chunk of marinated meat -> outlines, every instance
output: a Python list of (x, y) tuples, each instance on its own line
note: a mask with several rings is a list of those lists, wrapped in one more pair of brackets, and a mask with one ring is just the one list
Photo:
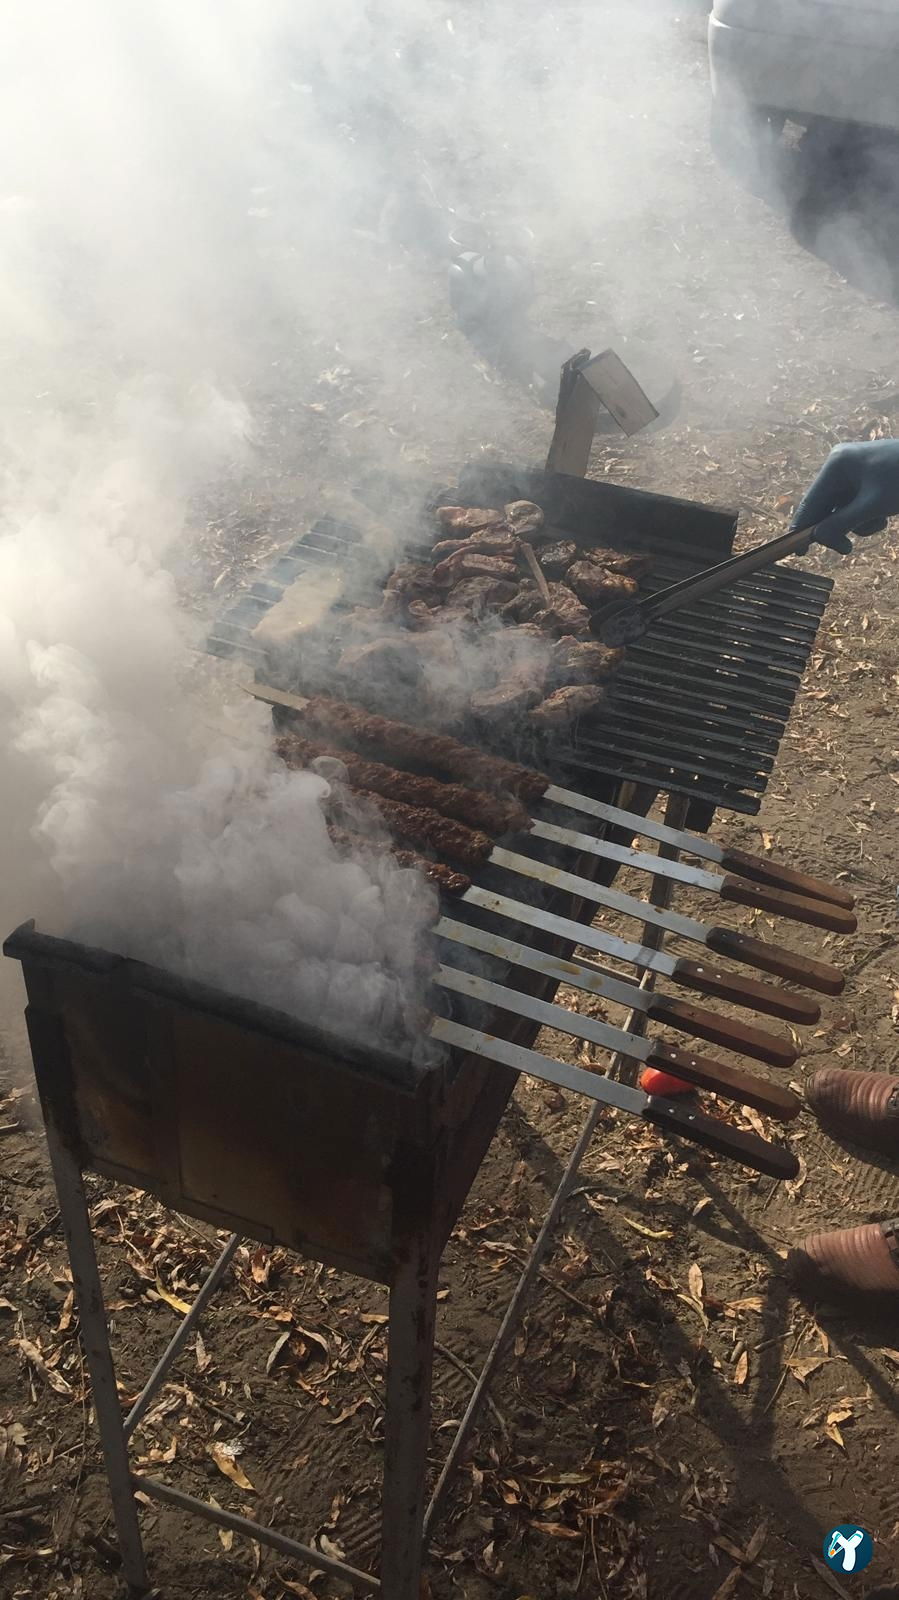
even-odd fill
[(544, 600), (533, 579), (525, 579), (518, 584), (516, 593), (501, 608), (500, 614), (504, 621), (516, 623), (531, 623), (536, 614), (544, 608)]
[(433, 567), (429, 564), (408, 562), (400, 565), (393, 570), (385, 585), (385, 593), (397, 594), (410, 600), (419, 599), (430, 600), (434, 603), (439, 603), (439, 596), (435, 590), (433, 575)]
[(489, 508), (467, 508), (459, 506), (444, 506), (438, 508), (436, 515), (441, 528), (449, 533), (463, 537), (486, 528), (501, 527), (505, 520), (503, 512)]
[(607, 548), (590, 549), (589, 556), (590, 561), (605, 568), (609, 572), (638, 579), (651, 571), (654, 564), (654, 558), (647, 554), (626, 553)]
[(429, 605), (423, 600), (413, 600), (406, 606), (406, 623), (413, 631), (421, 631), (433, 628), (438, 625), (444, 613), (442, 607)]
[(518, 584), (511, 580), (480, 576), (465, 578), (453, 585), (447, 594), (442, 615), (448, 620), (453, 616), (468, 614), (478, 617), (491, 610), (499, 610), (517, 594)]
[(513, 561), (517, 560), (522, 542), (512, 533), (499, 529), (493, 530), (489, 529), (471, 535), (466, 539), (452, 539), (439, 541), (433, 548), (434, 557), (445, 557), (461, 551), (494, 555)]
[(534, 503), (524, 500), (519, 500), (507, 504), (504, 508), (504, 520), (513, 531), (522, 538), (532, 540), (543, 529), (545, 520), (543, 511)]
[(537, 703), (545, 693), (546, 667), (544, 661), (536, 659), (522, 662), (506, 669), (494, 687), (473, 693), (470, 700), (471, 709), (476, 715), (494, 719), (499, 715), (516, 714), (526, 710)]
[(550, 578), (561, 578), (577, 556), (578, 546), (572, 541), (556, 541), (541, 547), (538, 552), (538, 559), (543, 572)]
[(517, 575), (517, 568), (514, 562), (495, 556), (470, 552), (463, 548), (446, 558), (433, 569), (434, 583), (447, 589), (464, 577), (484, 576), (499, 579), (513, 580)]
[(629, 598), (637, 594), (639, 587), (635, 579), (610, 572), (592, 561), (582, 560), (571, 564), (565, 578), (580, 600), (594, 606), (600, 602)]
[(570, 726), (579, 718), (598, 710), (606, 700), (604, 690), (595, 686), (563, 686), (546, 698), (529, 713), (531, 720), (540, 728), (546, 730), (564, 729)]
[(551, 671), (555, 680), (570, 684), (584, 684), (593, 683), (612, 677), (624, 658), (625, 650), (610, 648), (598, 642), (585, 641), (569, 636), (564, 636), (554, 645)]
[(555, 581), (549, 585), (551, 605), (539, 610), (531, 619), (546, 632), (571, 635), (584, 632), (590, 627), (590, 612), (568, 585)]
[(377, 638), (363, 644), (351, 645), (344, 649), (336, 665), (339, 674), (364, 682), (366, 687), (394, 683), (411, 684), (421, 679), (422, 665), (418, 650), (418, 639), (406, 638)]

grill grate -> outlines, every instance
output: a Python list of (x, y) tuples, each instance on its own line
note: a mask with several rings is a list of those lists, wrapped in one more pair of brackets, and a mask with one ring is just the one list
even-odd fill
[[(746, 577), (732, 588), (659, 620), (642, 640), (630, 647), (602, 714), (583, 720), (573, 734), (551, 740), (531, 755), (534, 762), (568, 775), (575, 788), (601, 776), (681, 793), (700, 803), (753, 814), (758, 812), (832, 586), (830, 580), (794, 569), (776, 568)], [(264, 668), (266, 655), (251, 634), (266, 612), (304, 572), (336, 565), (343, 571), (345, 605), (377, 603), (384, 574), (380, 563), (361, 544), (355, 529), (326, 515), (300, 536), (213, 626), (206, 649), (219, 656), (238, 656)], [(648, 595), (723, 558), (726, 549), (678, 545), (677, 556), (654, 529), (636, 539), (624, 537), (624, 529), (599, 530), (594, 516), (590, 533), (601, 543), (653, 552), (657, 564), (640, 589)], [(587, 543), (582, 526), (574, 530)]]

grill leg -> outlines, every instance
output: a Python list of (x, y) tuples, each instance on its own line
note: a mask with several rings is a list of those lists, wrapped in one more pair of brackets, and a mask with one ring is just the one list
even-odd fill
[(381, 1585), (385, 1600), (419, 1600), (423, 1554), (423, 1524), (435, 1329), (437, 1277), (440, 1256), (430, 1235), (413, 1237), (409, 1253), (397, 1273), (390, 1291), (387, 1395), (382, 1526)]
[(85, 1353), (91, 1381), (92, 1396), (101, 1441), (124, 1577), (133, 1596), (145, 1593), (149, 1586), (129, 1465), (128, 1452), (109, 1339), (102, 1290), (82, 1174), (75, 1159), (60, 1138), (51, 1121), (47, 1121), (46, 1134), (63, 1227), (69, 1255)]

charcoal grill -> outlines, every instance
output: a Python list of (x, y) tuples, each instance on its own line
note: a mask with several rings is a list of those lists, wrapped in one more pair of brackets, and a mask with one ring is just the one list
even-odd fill
[[(458, 1049), (428, 1068), (347, 1044), (265, 1009), (110, 954), (51, 938), (27, 926), (7, 941), (6, 953), (22, 962), (27, 988), (29, 1034), (79, 1308), (126, 1578), (136, 1593), (147, 1583), (133, 1489), (236, 1530), (392, 1600), (418, 1600), (423, 1549), (489, 1381), (547, 1249), (553, 1226), (598, 1122), (600, 1106), (592, 1106), (427, 1508), (424, 1504), (437, 1275), (442, 1251), (517, 1079), (515, 1070)], [(132, 1471), (126, 1444), (242, 1237), (276, 1243), (390, 1287), (389, 1345), (380, 1580), (279, 1533)], [(671, 826), (706, 826), (717, 803), (752, 812), (759, 804), (830, 586), (822, 580), (774, 572), (754, 579), (727, 601), (706, 602), (628, 660), (607, 716), (581, 726), (573, 743), (541, 752), (552, 778), (612, 804), (645, 810), (658, 789), (668, 791)], [(150, 1191), (171, 1207), (233, 1233), (200, 1295), (123, 1424), (82, 1177), (89, 1169)], [(553, 522), (602, 543), (655, 552), (658, 584), (729, 554), (737, 525), (732, 514), (604, 484), (495, 469), (464, 477), (462, 497), (475, 504), (535, 498)], [(337, 560), (352, 574), (353, 600), (365, 600), (380, 576), (351, 529), (323, 518), (291, 547), (211, 633), (209, 650), (265, 665), (250, 635), (256, 623), (305, 569)], [(526, 1050), (536, 1038), (536, 1020), (479, 1010), (477, 1028)], [(489, 975), (539, 1000), (552, 998), (558, 977), (497, 963)], [(596, 908), (548, 885), (534, 891), (535, 903), (588, 927)], [(525, 936), (534, 950), (570, 958), (574, 942), (527, 926), (502, 932)], [(591, 856), (578, 862), (581, 875), (611, 884), (617, 865)], [(639, 1033), (647, 1017), (635, 1008), (624, 1025)], [(662, 905), (671, 886), (658, 880), (650, 900)], [(657, 928), (646, 928), (643, 941), (660, 944)]]
[[(574, 786), (593, 793), (592, 779), (603, 777), (685, 795), (696, 803), (694, 822), (718, 806), (752, 815), (758, 812), (832, 587), (831, 579), (779, 566), (743, 580), (730, 592), (704, 600), (659, 622), (628, 654), (611, 687), (608, 709), (580, 722), (572, 739), (529, 752), (532, 762), (566, 774)], [(726, 557), (732, 550), (737, 524), (735, 513), (613, 485), (559, 475), (480, 467), (463, 472), (453, 499), (465, 504), (500, 505), (518, 497), (533, 500), (544, 509), (547, 520), (583, 542), (654, 555), (654, 568), (640, 586), (647, 596)], [(243, 657), (265, 675), (269, 669), (265, 651), (253, 639), (253, 630), (290, 585), (310, 569), (336, 566), (348, 576), (347, 604), (372, 603), (384, 575), (351, 526), (323, 516), (271, 565), (212, 629), (206, 646), (214, 655)]]

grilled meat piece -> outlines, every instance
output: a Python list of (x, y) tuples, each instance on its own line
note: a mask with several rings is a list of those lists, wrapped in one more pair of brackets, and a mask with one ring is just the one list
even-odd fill
[[(416, 852), (391, 845), (388, 852), (396, 861), (399, 866), (418, 870), (442, 892), (454, 896), (463, 896), (471, 886), (471, 878), (441, 862), (432, 860)], [(359, 834), (328, 823), (328, 832), (336, 848), (346, 854), (364, 855), (373, 851), (372, 841)]]
[(405, 601), (421, 600), (435, 604), (440, 603), (440, 597), (435, 588), (432, 565), (421, 563), (407, 562), (400, 565), (393, 570), (385, 585), (385, 594), (394, 595)]
[(325, 695), (310, 697), (303, 714), (303, 720), (307, 727), (328, 737), (360, 745), (379, 754), (386, 754), (403, 763), (432, 768), (484, 789), (507, 790), (525, 800), (537, 800), (551, 783), (547, 776), (504, 759), (488, 755), (453, 738), (367, 712), (359, 706)]
[(603, 567), (609, 572), (638, 579), (650, 572), (654, 564), (654, 558), (648, 554), (624, 553), (608, 548), (598, 548), (589, 550), (589, 560), (594, 563)]
[[(550, 608), (540, 609), (531, 619), (546, 632), (570, 635), (585, 632), (590, 626), (590, 612), (568, 585), (560, 582), (549, 583), (551, 603)], [(568, 577), (575, 569), (576, 564), (569, 569)]]
[(461, 551), (493, 555), (512, 561), (517, 559), (520, 548), (520, 541), (513, 533), (499, 529), (488, 529), (471, 535), (465, 539), (449, 539), (438, 542), (433, 548), (434, 557), (446, 557)]
[(567, 684), (586, 684), (609, 678), (618, 670), (625, 653), (623, 649), (612, 649), (598, 642), (585, 641), (569, 636), (564, 636), (554, 645), (551, 670), (556, 679)]
[(416, 684), (421, 678), (422, 666), (417, 650), (417, 639), (402, 637), (375, 639), (363, 644), (351, 645), (344, 649), (337, 663), (337, 672), (358, 678), (364, 676), (366, 683), (375, 685)]
[(517, 799), (401, 771), (363, 757), (322, 740), (308, 740), (292, 734), (284, 734), (275, 741), (276, 752), (289, 767), (305, 767), (321, 756), (336, 758), (345, 765), (353, 788), (364, 790), (414, 806), (425, 806), (448, 817), (489, 833), (495, 838), (507, 833), (527, 831), (531, 826), (531, 818)]
[(561, 578), (577, 557), (579, 547), (572, 541), (560, 540), (542, 546), (539, 550), (538, 558), (541, 567), (548, 577), (555, 579)]
[(495, 556), (477, 553), (463, 548), (441, 561), (433, 570), (434, 583), (444, 588), (449, 587), (466, 577), (482, 576), (511, 580), (517, 576), (518, 570), (514, 562)]
[(610, 572), (591, 560), (582, 560), (571, 564), (565, 577), (579, 599), (592, 606), (599, 602), (630, 598), (638, 593), (639, 586), (635, 579)]
[(580, 717), (595, 711), (602, 705), (606, 697), (603, 689), (595, 686), (571, 686), (558, 689), (530, 712), (530, 717), (541, 729), (552, 730), (567, 728)]
[(517, 583), (507, 579), (480, 576), (465, 578), (453, 585), (446, 597), (444, 612), (459, 616), (468, 613), (478, 618), (487, 611), (501, 608), (516, 596), (518, 589)]
[(375, 803), (384, 820), (396, 835), (417, 845), (428, 845), (440, 854), (474, 867), (484, 864), (492, 851), (493, 841), (486, 833), (465, 826), (425, 806), (405, 804), (358, 788), (356, 792)]
[(504, 508), (504, 520), (520, 538), (531, 540), (544, 528), (544, 513), (537, 504), (523, 500), (519, 500), (507, 504)]
[(505, 520), (503, 512), (488, 508), (466, 508), (459, 506), (444, 506), (438, 508), (436, 514), (442, 529), (453, 535), (459, 534), (461, 538), (484, 529), (501, 527)]
[(494, 719), (501, 715), (517, 715), (537, 703), (543, 693), (544, 686), (542, 673), (539, 682), (536, 674), (520, 673), (512, 674), (492, 688), (475, 692), (470, 699), (471, 710), (479, 717)]
[(516, 594), (501, 607), (500, 614), (504, 621), (530, 624), (539, 611), (545, 607), (543, 597), (532, 579), (525, 579), (518, 585)]

